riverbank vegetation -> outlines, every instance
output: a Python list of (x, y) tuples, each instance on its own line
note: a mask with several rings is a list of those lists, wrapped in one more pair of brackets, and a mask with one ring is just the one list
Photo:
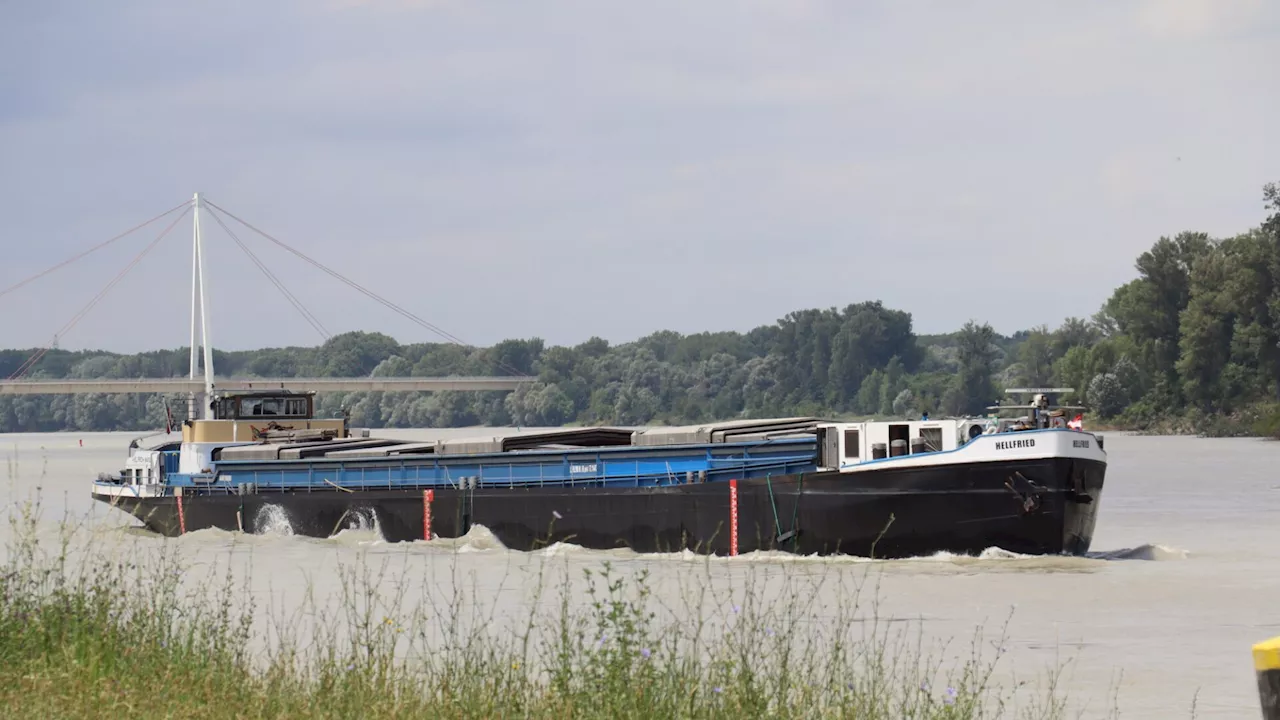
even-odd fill
[[(475, 425), (516, 425), (692, 423), (718, 419), (775, 415), (860, 415), (969, 414), (1000, 398), (1004, 387), (1054, 384), (1077, 388), (1070, 400), (1087, 402), (1093, 416), (1117, 427), (1158, 432), (1275, 435), (1280, 429), (1280, 186), (1271, 183), (1262, 191), (1266, 217), (1259, 226), (1224, 239), (1190, 231), (1159, 239), (1136, 260), (1137, 278), (1117, 289), (1096, 314), (1005, 336), (974, 320), (950, 335), (915, 335), (910, 313), (869, 301), (838, 308), (801, 310), (747, 332), (658, 333), (617, 346), (595, 337), (574, 347), (549, 347), (539, 339), (508, 340), (486, 349), (447, 344), (401, 344), (384, 334), (356, 332), (333, 337), (323, 345), (214, 354), (220, 375), (274, 377), (495, 375), (526, 374), (539, 381), (514, 393), (332, 393), (321, 396), (320, 411), (333, 416), (346, 409), (355, 425), (369, 427), (449, 427)], [(0, 432), (162, 428), (166, 401), (159, 396), (0, 396)], [(52, 350), (26, 376), (32, 378), (117, 378), (182, 376), (188, 370), (186, 349), (130, 355)], [(34, 350), (0, 351), (0, 373), (7, 377), (21, 367)], [(183, 398), (169, 398), (180, 416)]]
[[(406, 594), (381, 590), (379, 576), (357, 568), (339, 568), (341, 590), (338, 605), (298, 607), (264, 633), (246, 578), (199, 578), (175, 541), (151, 541), (128, 552), (39, 541), (30, 513), (22, 517), (0, 573), (0, 711), (5, 717), (258, 718), (459, 718), (482, 717), (645, 718), (794, 717), (879, 719), (1061, 718), (1067, 712), (1058, 669), (1019, 679), (1002, 659), (1005, 642), (976, 635), (971, 650), (929, 649), (905, 624), (886, 621), (860, 604), (869, 570), (846, 592), (821, 592), (823, 583), (846, 582), (810, 572), (790, 579), (769, 572), (769, 582), (686, 589), (683, 613), (654, 598), (645, 572), (622, 573), (602, 562), (556, 575), (552, 559), (511, 622), (473, 615), (493, 598), (456, 588), (444, 605), (405, 602)], [(839, 598), (835, 607), (820, 606), (820, 595)]]

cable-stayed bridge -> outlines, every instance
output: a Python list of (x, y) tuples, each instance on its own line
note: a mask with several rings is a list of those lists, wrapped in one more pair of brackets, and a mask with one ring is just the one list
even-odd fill
[[(224, 220), (224, 216), (394, 312), (455, 345), (472, 347), (462, 340), (254, 226), (197, 193), (192, 198), (151, 219), (0, 291), (0, 298), (182, 210), (124, 269), (55, 333), (49, 344), (36, 351), (0, 385), (0, 395), (17, 395), (155, 393), (188, 394), (193, 418), (198, 394), (210, 397), (216, 392), (255, 390), (422, 392), (455, 391), (510, 391), (537, 379), (499, 361), (494, 364), (508, 376), (313, 378), (215, 378), (209, 327), (209, 309), (204, 273), (204, 247), (201, 219), (202, 212), (213, 219), (313, 329), (326, 340), (331, 336), (325, 327), (238, 236)], [(26, 379), (42, 358), (154, 249), (189, 212), (193, 215), (191, 313), (189, 377), (121, 379)], [(208, 413), (209, 402), (202, 403)]]

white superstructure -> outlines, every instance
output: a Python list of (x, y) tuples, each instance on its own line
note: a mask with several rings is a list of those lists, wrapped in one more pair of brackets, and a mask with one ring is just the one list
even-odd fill
[(873, 421), (849, 423), (822, 423), (817, 428), (820, 448), (819, 469), (852, 473), (886, 469), (1054, 458), (1071, 458), (1105, 463), (1107, 458), (1103, 438), (1088, 432), (1055, 428), (994, 431), (992, 419), (924, 419), (905, 421)]

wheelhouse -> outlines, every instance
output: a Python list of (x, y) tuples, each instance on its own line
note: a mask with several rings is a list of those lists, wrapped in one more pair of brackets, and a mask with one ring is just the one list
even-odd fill
[(819, 467), (828, 470), (835, 470), (875, 460), (956, 450), (974, 438), (987, 432), (989, 423), (980, 419), (947, 419), (932, 420), (873, 421), (854, 423), (827, 423), (818, 425), (817, 429), (820, 449)]
[(214, 400), (214, 419), (223, 420), (249, 419), (254, 420), (284, 419), (291, 420), (304, 420), (314, 418), (314, 392), (301, 393), (286, 390), (256, 391), (221, 395)]

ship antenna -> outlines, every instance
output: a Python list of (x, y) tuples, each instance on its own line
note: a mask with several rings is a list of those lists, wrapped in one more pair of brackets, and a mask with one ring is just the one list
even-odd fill
[[(193, 194), (193, 259), (190, 358), (190, 379), (195, 380), (200, 360), (196, 343), (197, 303), (199, 308), (200, 339), (203, 350), (203, 365), (205, 385), (204, 409), (203, 413), (204, 419), (211, 419), (213, 415), (212, 404), (213, 400), (214, 376), (208, 317), (206, 276), (203, 258), (203, 248), (200, 221), (200, 211), (203, 203), (200, 192)], [(191, 392), (188, 398), (188, 419), (196, 419), (195, 393)]]

